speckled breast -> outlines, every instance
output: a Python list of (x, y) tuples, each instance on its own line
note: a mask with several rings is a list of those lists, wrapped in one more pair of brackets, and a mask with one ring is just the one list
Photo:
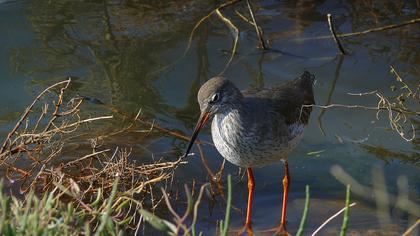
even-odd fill
[(245, 124), (240, 122), (239, 115), (235, 112), (230, 112), (227, 114), (216, 114), (212, 122), (212, 138), (215, 145), (220, 154), (227, 160), (233, 164), (242, 167), (259, 167), (286, 159), (289, 154), (297, 145), (303, 135), (304, 128), (304, 124), (295, 124), (283, 128), (287, 129), (281, 134), (260, 131), (257, 124)]

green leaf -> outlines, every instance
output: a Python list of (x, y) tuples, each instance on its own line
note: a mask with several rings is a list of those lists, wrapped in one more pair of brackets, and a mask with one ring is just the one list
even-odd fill
[(308, 156), (312, 156), (319, 157), (321, 153), (322, 153), (326, 151), (324, 148), (323, 150), (308, 152), (307, 154)]
[(141, 208), (140, 213), (144, 218), (150, 224), (156, 229), (160, 231), (163, 231), (171, 235), (176, 233), (176, 226), (173, 224), (167, 221), (162, 219), (148, 211)]
[(97, 197), (94, 202), (91, 203), (91, 206), (94, 207), (98, 205), (99, 204), (102, 197), (102, 188), (98, 188), (97, 195)]

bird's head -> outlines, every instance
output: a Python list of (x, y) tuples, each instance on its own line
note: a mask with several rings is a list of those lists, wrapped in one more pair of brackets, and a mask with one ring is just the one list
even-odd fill
[(224, 112), (235, 107), (239, 103), (242, 101), (242, 94), (238, 88), (230, 81), (222, 77), (214, 77), (202, 85), (198, 93), (198, 101), (200, 108), (201, 113), (192, 135), (186, 152), (184, 158), (188, 155), (194, 142), (197, 137), (199, 132), (205, 125), (215, 114)]

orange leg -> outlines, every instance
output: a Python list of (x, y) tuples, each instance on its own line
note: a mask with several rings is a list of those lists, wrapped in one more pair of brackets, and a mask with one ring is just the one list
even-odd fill
[(247, 168), (248, 184), (248, 195), (247, 212), (245, 224), (243, 228), (239, 233), (240, 234), (247, 232), (249, 236), (250, 235), (254, 235), (252, 229), (252, 208), (253, 198), (255, 186), (255, 182), (252, 169), (251, 168)]
[(284, 172), (285, 172), (283, 180), (283, 195), (282, 214), (281, 221), (279, 229), (282, 231), (286, 231), (286, 217), (287, 209), (288, 195), (290, 183), (290, 178), (288, 164), (287, 159), (284, 163)]
[(275, 236), (276, 235), (281, 235), (290, 236), (286, 229), (286, 215), (287, 209), (288, 195), (290, 183), (290, 177), (289, 172), (288, 163), (286, 160), (284, 163), (284, 169), (283, 188), (283, 196), (282, 211), (282, 215), (280, 225), (274, 228), (268, 230), (262, 231), (265, 232), (273, 232)]

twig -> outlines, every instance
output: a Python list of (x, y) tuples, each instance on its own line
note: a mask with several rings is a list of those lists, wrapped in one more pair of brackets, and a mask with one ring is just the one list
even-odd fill
[[(413, 24), (420, 23), (420, 18), (416, 18), (416, 19), (409, 20), (405, 22), (398, 24), (394, 24), (381, 27), (378, 27), (357, 32), (340, 34), (337, 35), (338, 38), (344, 38), (354, 36), (358, 36), (370, 33), (383, 31), (401, 27)], [(334, 37), (331, 35), (327, 35), (329, 36), (324, 36), (309, 38), (302, 38), (296, 40), (302, 41), (309, 40), (328, 39)]]
[[(336, 104), (331, 104), (327, 105), (304, 105), (301, 107), (312, 107), (323, 108), (323, 109), (340, 107), (343, 108), (351, 108), (349, 109), (355, 108), (369, 110), (390, 110), (386, 107), (374, 107), (359, 105), (354, 105)], [(409, 115), (415, 115), (419, 116), (420, 114), (420, 112), (416, 112), (412, 111), (404, 110), (397, 108), (391, 108), (391, 110), (397, 112), (401, 113), (405, 113)]]
[[(391, 67), (391, 73), (394, 74), (397, 81), (403, 84), (403, 88), (402, 86), (401, 89), (405, 89), (409, 91), (408, 97), (409, 96), (410, 96), (414, 98), (417, 98), (417, 89), (414, 93), (413, 90), (407, 85), (409, 84), (405, 83), (401, 76), (399, 74), (393, 66), (391, 64), (390, 69)], [(417, 85), (419, 89), (420, 85)]]
[(65, 166), (69, 166), (73, 164), (81, 162), (81, 161), (86, 159), (90, 157), (98, 155), (102, 153), (108, 152), (112, 149), (107, 149), (103, 150), (89, 154), (77, 159), (66, 163)]
[(239, 31), (237, 27), (226, 17), (223, 15), (219, 9), (216, 9), (215, 12), (220, 19), (228, 26), (232, 33), (234, 38), (234, 42), (233, 43), (231, 56), (226, 64), (224, 68), (219, 74), (220, 75), (224, 73), (231, 63), (232, 62), (235, 55), (239, 39)]
[[(336, 67), (334, 75), (334, 79), (332, 82), (330, 87), (328, 91), (327, 102), (326, 100), (325, 105), (330, 105), (331, 103), (333, 93), (335, 89), (336, 84), (340, 76), (341, 67), (344, 59), (344, 55), (339, 55), (339, 60)], [(322, 134), (325, 135), (325, 132), (322, 123), (322, 118), (325, 113), (327, 110), (326, 109), (322, 109), (318, 116), (317, 121), (318, 119), (318, 124)]]
[(312, 236), (316, 235), (322, 228), (332, 220), (339, 215), (349, 207), (353, 207), (354, 205), (355, 207), (356, 203), (352, 203), (348, 205), (348, 207), (346, 207), (343, 208), (335, 214), (329, 218), (320, 226), (310, 235)]
[[(183, 223), (187, 218), (192, 211), (193, 209), (193, 203), (192, 194), (190, 190), (189, 189), (187, 184), (184, 184), (184, 188), (187, 199), (187, 209), (186, 209), (184, 214), (180, 220), (180, 223)], [(187, 231), (189, 231), (188, 228)], [(187, 233), (186, 231), (185, 233)], [(193, 187), (194, 189), (194, 186)]]
[(186, 55), (191, 46), (193, 37), (195, 32), (201, 24), (213, 15), (216, 11), (221, 10), (231, 5), (233, 5), (243, 0), (232, 0), (232, 1), (225, 3), (222, 4), (218, 7), (210, 12), (199, 20), (195, 25), (192, 30), (189, 37), (188, 43), (183, 55)]
[(416, 228), (420, 223), (420, 219), (418, 219), (415, 223), (408, 228), (402, 235), (403, 236), (409, 236)]
[[(61, 106), (63, 102), (63, 96), (66, 89), (68, 88), (69, 84), (69, 83), (65, 84), (60, 90), (60, 93), (59, 93), (57, 101), (54, 102), (55, 107), (54, 111), (52, 115), (53, 117), (50, 119), (43, 132), (45, 132), (50, 129), (51, 126), (54, 125), (54, 121), (60, 116), (59, 111)], [(76, 110), (81, 104), (83, 100), (81, 100), (79, 104), (74, 108), (76, 109), (71, 109), (69, 114)]]
[(235, 10), (235, 12), (239, 17), (240, 18), (246, 22), (247, 23), (251, 25), (251, 26), (255, 26), (254, 22), (251, 20), (250, 20), (242, 14), (237, 10)]
[(68, 86), (68, 85), (71, 81), (70, 77), (68, 80), (62, 81), (54, 84), (50, 86), (41, 92), (25, 110), (21, 117), (12, 130), (7, 136), (0, 150), (0, 154), (1, 153), (3, 152), (7, 145), (7, 143), (10, 139), (15, 133), (22, 123), (26, 118), (31, 111), (35, 104), (40, 100), (43, 95), (53, 88), (57, 86), (63, 84), (67, 84), (64, 86)]
[(199, 192), (198, 197), (194, 205), (193, 212), (193, 217), (191, 225), (191, 230), (193, 235), (196, 235), (196, 223), (198, 215), (198, 209), (201, 202), (201, 199), (203, 195), (204, 191), (208, 184), (203, 184), (205, 185), (202, 185)]
[(260, 48), (264, 50), (265, 50), (269, 49), (266, 47), (262, 32), (261, 33), (261, 29), (258, 25), (254, 16), (252, 8), (250, 1), (251, 0), (246, 0), (247, 6), (251, 16), (251, 18), (253, 22), (254, 27), (259, 39), (260, 43)]
[(396, 24), (370, 29), (358, 32), (342, 34), (338, 35), (338, 37), (343, 37), (341, 38), (347, 37), (361, 35), (369, 33), (381, 31), (388, 30), (401, 27), (406, 26), (411, 24), (420, 23), (420, 18), (418, 18), (416, 19), (411, 20), (398, 24)]
[(213, 172), (209, 166), (204, 154), (203, 150), (202, 149), (201, 144), (198, 144), (196, 145), (199, 151), (201, 161), (207, 172), (210, 176), (212, 180), (216, 180), (215, 174)]
[(331, 14), (327, 14), (327, 19), (329, 26), (329, 28), (334, 39), (334, 40), (336, 43), (340, 51), (343, 55), (346, 55), (346, 53), (343, 47), (336, 34), (334, 26), (331, 18)]
[(63, 132), (64, 129), (66, 129), (81, 125), (81, 124), (88, 123), (95, 121), (107, 119), (111, 119), (114, 117), (111, 115), (109, 116), (103, 116), (91, 118), (86, 119), (82, 120), (66, 125), (63, 126), (65, 127), (58, 127), (54, 129), (51, 129), (46, 132), (45, 132), (38, 134), (25, 134), (21, 135), (22, 137), (27, 136), (45, 136), (45, 135), (57, 132)]

